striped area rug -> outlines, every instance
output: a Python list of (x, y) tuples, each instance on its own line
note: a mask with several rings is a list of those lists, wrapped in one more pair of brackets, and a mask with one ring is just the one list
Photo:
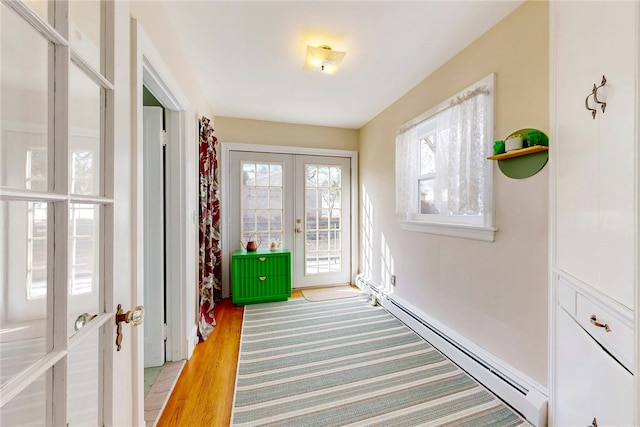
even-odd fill
[(320, 302), (310, 302), (301, 298), (287, 301), (246, 306), (243, 325), (232, 420), (234, 426), (494, 426), (525, 426), (529, 424), (415, 333), (381, 307), (369, 305), (365, 296), (354, 298)]

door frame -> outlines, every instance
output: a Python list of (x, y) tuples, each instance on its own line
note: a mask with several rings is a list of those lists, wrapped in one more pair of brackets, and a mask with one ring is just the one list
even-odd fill
[(359, 216), (358, 207), (358, 152), (351, 150), (324, 149), (290, 146), (277, 146), (228, 142), (221, 142), (220, 176), (221, 182), (220, 190), (221, 208), (221, 250), (223, 255), (222, 270), (222, 296), (227, 299), (230, 295), (230, 271), (231, 255), (234, 249), (229, 238), (231, 229), (230, 214), (230, 168), (229, 159), (231, 151), (238, 151), (262, 153), (268, 153), (333, 157), (344, 157), (350, 159), (351, 175), (351, 199), (350, 203), (351, 211), (351, 243), (350, 248), (351, 254), (351, 284), (355, 283), (355, 279), (358, 263), (358, 220)]
[[(197, 120), (188, 120), (191, 116), (189, 103), (148, 36), (136, 18), (131, 18), (132, 78), (132, 121), (135, 125), (131, 128), (134, 156), (135, 183), (134, 200), (134, 246), (133, 251), (135, 268), (132, 293), (137, 301), (143, 301), (144, 281), (143, 190), (143, 86), (147, 87), (165, 108), (167, 140), (167, 158), (165, 174), (167, 178), (166, 201), (166, 223), (178, 224), (178, 227), (167, 227), (165, 239), (167, 250), (166, 275), (167, 290), (166, 313), (168, 326), (166, 349), (166, 361), (176, 361), (190, 358), (197, 342), (197, 329), (195, 308), (197, 291), (197, 187), (198, 175), (196, 149), (188, 141), (197, 141)], [(140, 425), (144, 425), (144, 328), (134, 328), (133, 374), (134, 418)]]

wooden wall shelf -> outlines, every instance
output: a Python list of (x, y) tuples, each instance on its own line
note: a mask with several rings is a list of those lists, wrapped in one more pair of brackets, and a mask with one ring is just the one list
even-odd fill
[(544, 151), (549, 151), (547, 146), (536, 145), (531, 147), (515, 150), (504, 153), (497, 155), (487, 157), (487, 159), (492, 160), (503, 160), (511, 158), (518, 157), (526, 155)]

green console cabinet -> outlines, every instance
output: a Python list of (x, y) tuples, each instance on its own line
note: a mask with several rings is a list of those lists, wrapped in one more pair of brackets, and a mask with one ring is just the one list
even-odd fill
[(238, 250), (233, 253), (231, 269), (232, 301), (237, 305), (275, 301), (285, 301), (291, 296), (291, 273), (290, 252), (285, 249), (272, 250), (266, 249), (259, 249), (255, 252), (248, 252), (244, 250)]

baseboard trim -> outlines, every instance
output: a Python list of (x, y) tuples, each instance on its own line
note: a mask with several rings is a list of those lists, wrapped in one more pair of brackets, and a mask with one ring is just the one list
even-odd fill
[(378, 303), (431, 344), (460, 367), (518, 412), (530, 423), (538, 427), (547, 427), (547, 417), (548, 390), (508, 364), (480, 347), (407, 302), (391, 294), (385, 294), (368, 279), (358, 276), (356, 280), (356, 285), (365, 291), (376, 295)]

